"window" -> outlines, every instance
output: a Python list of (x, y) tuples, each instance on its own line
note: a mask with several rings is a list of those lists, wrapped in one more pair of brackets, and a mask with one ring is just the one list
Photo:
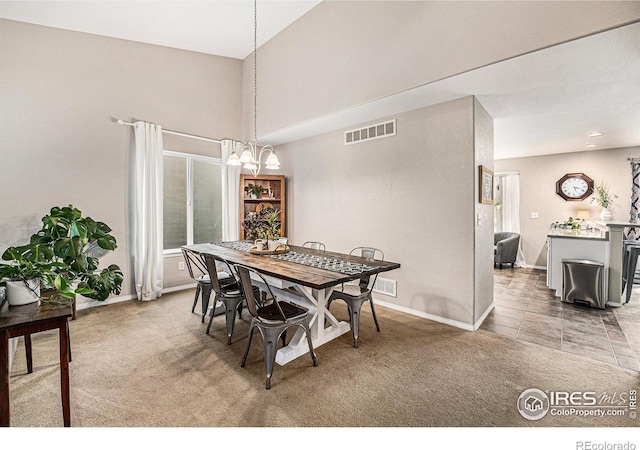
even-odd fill
[(209, 242), (215, 242), (221, 240), (222, 230), (222, 201), (221, 164), (220, 159), (164, 150), (164, 161), (163, 224), (164, 228), (163, 247), (165, 254), (178, 252), (181, 246)]

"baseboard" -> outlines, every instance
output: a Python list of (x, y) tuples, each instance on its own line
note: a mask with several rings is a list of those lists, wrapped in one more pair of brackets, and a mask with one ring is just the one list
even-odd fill
[(495, 301), (491, 303), (487, 309), (482, 315), (478, 321), (474, 324), (474, 328), (473, 331), (475, 331), (479, 329), (483, 322), (491, 311), (494, 309), (496, 302), (495, 304)]
[(474, 325), (450, 319), (415, 310), (387, 302), (381, 301), (376, 298), (375, 301), (375, 306), (379, 305), (385, 307), (412, 315), (455, 327), (468, 331), (474, 331), (478, 328)]
[[(468, 331), (476, 331), (480, 326), (486, 317), (494, 307), (496, 303), (492, 303), (479, 320), (474, 325), (415, 310), (387, 302), (375, 299), (375, 304), (412, 315), (459, 328)], [(113, 297), (103, 301), (89, 300), (85, 302), (78, 302), (77, 306), (77, 310), (81, 310), (99, 306), (117, 303), (125, 301), (137, 299), (137, 295), (133, 295)], [(167, 293), (194, 288), (195, 284), (190, 284), (167, 288), (163, 289), (163, 293)]]
[[(104, 305), (113, 304), (125, 301), (133, 300), (137, 300), (137, 294), (133, 294), (131, 295), (123, 296), (111, 297), (104, 301), (100, 301), (89, 299), (85, 297), (81, 297), (81, 300), (77, 301), (76, 308), (77, 310), (81, 310)], [(195, 283), (191, 284), (176, 286), (162, 289), (163, 294), (178, 291), (195, 288), (196, 284)]]

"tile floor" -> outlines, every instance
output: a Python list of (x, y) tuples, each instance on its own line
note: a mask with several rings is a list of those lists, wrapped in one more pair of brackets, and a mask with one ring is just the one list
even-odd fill
[[(480, 328), (520, 340), (583, 356), (636, 371), (640, 371), (640, 363), (638, 359), (639, 348), (631, 346), (618, 319), (623, 320), (629, 334), (632, 328), (637, 331), (640, 327), (640, 322), (636, 323), (640, 317), (640, 296), (634, 295), (629, 303), (620, 308), (608, 307), (604, 310), (571, 304), (562, 303), (546, 285), (546, 271), (534, 269), (495, 269), (494, 290), (495, 306)], [(640, 286), (634, 289), (640, 292)]]

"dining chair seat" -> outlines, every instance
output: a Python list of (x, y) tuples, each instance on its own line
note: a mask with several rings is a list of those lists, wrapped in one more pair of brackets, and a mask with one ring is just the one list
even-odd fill
[[(360, 312), (364, 302), (369, 302), (377, 332), (381, 332), (375, 311), (372, 295), (372, 290), (377, 278), (377, 272), (372, 279), (368, 276), (362, 277), (357, 284), (344, 284), (340, 287), (333, 290), (327, 302), (327, 309), (329, 309), (331, 304), (334, 300), (344, 300), (347, 306), (351, 323), (353, 342), (354, 347), (358, 348), (359, 329), (360, 319)], [(360, 253), (360, 256), (371, 259), (384, 261), (384, 254), (381, 250), (370, 247), (356, 247), (349, 254), (354, 255)]]
[(278, 343), (281, 338), (285, 346), (284, 335), (290, 327), (301, 327), (305, 332), (313, 365), (317, 367), (317, 358), (313, 347), (309, 325), (308, 310), (284, 301), (279, 301), (273, 293), (261, 273), (244, 265), (235, 265), (239, 277), (242, 289), (246, 293), (253, 289), (252, 280), (252, 275), (264, 285), (272, 302), (266, 305), (258, 306), (257, 302), (246, 301), (252, 318), (247, 346), (241, 362), (241, 367), (245, 367), (254, 332), (257, 328), (263, 337), (265, 373), (265, 383), (266, 389), (271, 389), (271, 380), (276, 356)]
[[(223, 283), (215, 276), (211, 284), (212, 289), (215, 293), (215, 302), (220, 302), (224, 305), (225, 311), (227, 338), (227, 345), (231, 344), (237, 313), (240, 319), (242, 316), (242, 307), (245, 296), (235, 277), (230, 263), (221, 257), (208, 254), (204, 255), (206, 266), (210, 273), (219, 273), (217, 264), (223, 265), (224, 272), (227, 276)], [(259, 289), (256, 286), (252, 291), (252, 301), (257, 301), (261, 298)], [(214, 311), (211, 311), (210, 318), (206, 330), (206, 334), (209, 334), (214, 317)], [(213, 308), (215, 311), (215, 303)]]

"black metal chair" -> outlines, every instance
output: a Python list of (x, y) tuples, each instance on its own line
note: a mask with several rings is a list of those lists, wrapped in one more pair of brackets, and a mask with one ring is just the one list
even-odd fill
[(200, 254), (183, 248), (182, 251), (183, 255), (190, 277), (196, 281), (197, 285), (191, 312), (194, 313), (200, 295), (202, 292), (202, 310), (201, 319), (204, 324), (204, 319), (207, 310), (212, 288), (210, 277), (205, 264)]
[[(346, 302), (350, 316), (354, 347), (358, 349), (359, 326), (360, 314), (361, 308), (364, 302), (368, 301), (370, 305), (377, 332), (381, 332), (376, 315), (372, 295), (372, 290), (378, 275), (376, 272), (372, 280), (370, 275), (362, 277), (357, 285), (351, 284), (344, 284), (339, 288), (334, 289), (327, 303), (328, 310), (333, 300), (342, 300)], [(375, 260), (384, 261), (384, 254), (381, 250), (370, 247), (356, 247), (350, 252), (350, 256), (358, 253), (365, 258)]]
[(307, 241), (301, 245), (303, 246), (301, 247), (305, 247), (321, 251), (325, 251), (326, 248), (324, 243), (316, 241)]
[(640, 255), (640, 242), (636, 241), (628, 241), (623, 241), (623, 258), (622, 281), (622, 292), (625, 293), (625, 303), (629, 303), (634, 283), (637, 283), (640, 277), (636, 270), (638, 258)]
[[(236, 311), (241, 319), (242, 311), (242, 304), (245, 299), (245, 296), (236, 279), (230, 263), (222, 257), (210, 254), (204, 254), (206, 266), (210, 275), (217, 272), (218, 264), (220, 264), (225, 272), (228, 273), (233, 282), (220, 283), (217, 277), (211, 276), (211, 284), (212, 288), (215, 293), (215, 303), (219, 301), (225, 306), (226, 327), (227, 331), (228, 345), (230, 345), (235, 323)], [(254, 301), (259, 301), (260, 297), (260, 290), (255, 286), (252, 291)], [(209, 335), (214, 316), (213, 310), (205, 333)], [(254, 304), (247, 299), (247, 304)]]
[(249, 332), (249, 338), (246, 350), (241, 363), (241, 367), (245, 367), (246, 362), (255, 329), (259, 330), (263, 338), (266, 381), (266, 390), (271, 388), (271, 380), (279, 339), (283, 337), (284, 346), (284, 335), (290, 327), (302, 327), (306, 334), (310, 354), (313, 362), (313, 366), (317, 366), (317, 360), (311, 338), (311, 334), (308, 322), (308, 310), (284, 301), (278, 301), (264, 278), (257, 270), (241, 265), (235, 265), (239, 277), (243, 292), (249, 292), (252, 288), (251, 273), (263, 282), (273, 302), (259, 307), (253, 302), (247, 302), (248, 308), (252, 316), (252, 320)]

